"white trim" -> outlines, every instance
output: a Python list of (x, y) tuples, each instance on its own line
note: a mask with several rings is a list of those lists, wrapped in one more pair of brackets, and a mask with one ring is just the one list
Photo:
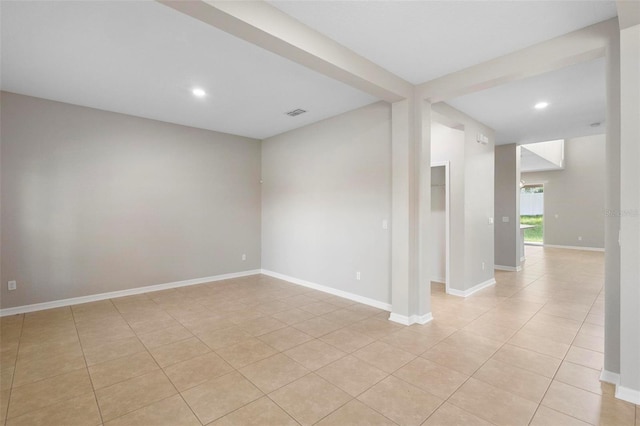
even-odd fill
[(601, 369), (600, 381), (612, 384), (617, 385), (620, 383), (620, 376), (618, 373), (614, 373), (604, 369)]
[(379, 301), (352, 293), (326, 286), (314, 283), (296, 278), (264, 269), (259, 272), (265, 275), (287, 281), (291, 283), (327, 293), (363, 304), (387, 311), (391, 311), (391, 304)]
[(543, 247), (548, 248), (556, 248), (565, 249), (578, 250), (589, 251), (604, 252), (605, 250), (604, 248), (592, 247), (569, 246), (561, 245), (556, 245), (544, 244)]
[(408, 326), (414, 324), (425, 324), (433, 320), (432, 313), (428, 313), (423, 315), (415, 315), (407, 316), (394, 313), (390, 313), (389, 320), (400, 324)]
[(431, 282), (441, 283), (442, 284), (446, 284), (446, 279), (441, 277), (437, 277), (439, 278), (433, 278), (432, 277)]
[(152, 292), (169, 289), (194, 285), (223, 280), (260, 274), (260, 270), (250, 270), (240, 272), (180, 281), (162, 284), (139, 287), (129, 289), (91, 295), (71, 298), (52, 301), (15, 307), (0, 309), (0, 317), (43, 310), (80, 304), (115, 298)]
[(640, 405), (640, 391), (622, 386), (618, 384), (615, 391), (615, 397), (622, 400), (638, 405)]
[(518, 272), (522, 271), (522, 267), (520, 266), (515, 267), (511, 266), (498, 265), (494, 265), (494, 269), (498, 270), (507, 271)]
[(521, 262), (524, 262), (526, 260), (526, 256), (522, 256), (520, 259)]
[(492, 285), (496, 284), (495, 278), (492, 278), (484, 282), (478, 284), (464, 291), (455, 289), (449, 289), (448, 294), (463, 297), (467, 297), (483, 289)]

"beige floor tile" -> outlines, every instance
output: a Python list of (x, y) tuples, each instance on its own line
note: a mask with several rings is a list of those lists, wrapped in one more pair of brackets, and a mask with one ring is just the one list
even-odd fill
[(83, 348), (86, 361), (89, 366), (112, 360), (137, 353), (146, 351), (146, 349), (136, 336), (109, 342), (105, 344)]
[(590, 350), (603, 353), (604, 351), (604, 339), (601, 337), (596, 337), (579, 332), (572, 344), (579, 347)]
[(587, 367), (599, 370), (603, 368), (604, 359), (604, 355), (602, 353), (593, 351), (575, 346), (571, 346), (564, 360)]
[(4, 422), (5, 418), (6, 418), (10, 395), (11, 391), (9, 390), (3, 390), (5, 391), (0, 391), (0, 422)]
[(571, 386), (557, 381), (553, 381), (542, 402), (542, 405), (592, 424), (598, 424), (600, 413), (602, 396)]
[(194, 337), (154, 348), (149, 350), (153, 357), (160, 367), (164, 367), (211, 352), (210, 348), (195, 337)]
[(509, 340), (509, 344), (521, 347), (522, 348), (531, 350), (542, 354), (551, 356), (559, 359), (563, 359), (569, 348), (569, 344), (560, 343), (545, 337), (540, 336), (522, 331), (519, 331), (513, 338)]
[(398, 424), (407, 425), (418, 425), (428, 418), (435, 409), (441, 404), (442, 400), (431, 394), (392, 376), (389, 376), (358, 397), (359, 400)]
[(332, 311), (322, 315), (322, 317), (330, 321), (346, 326), (362, 320), (368, 317), (367, 315), (350, 310), (343, 307), (339, 309)]
[(532, 421), (531, 420), (530, 426), (588, 426), (589, 424), (575, 418), (546, 407), (541, 405), (536, 412)]
[(396, 331), (401, 330), (406, 327), (388, 320), (374, 318), (367, 318), (349, 326), (350, 329), (367, 335), (375, 339), (381, 339)]
[(287, 327), (259, 336), (259, 339), (279, 351), (284, 351), (306, 342), (312, 339), (312, 337), (293, 327)]
[(598, 421), (600, 426), (633, 426), (634, 422), (636, 407), (634, 404), (629, 403), (608, 395), (603, 395), (601, 400), (600, 413)]
[(290, 358), (283, 354), (278, 354), (268, 358), (257, 362), (240, 369), (240, 372), (261, 390), (265, 393), (269, 393), (309, 373), (309, 370), (304, 367)]
[(285, 386), (270, 394), (270, 398), (274, 401), (302, 425), (310, 425), (315, 423), (330, 413), (350, 400), (352, 398), (348, 394), (315, 374), (309, 374)]
[(26, 426), (49, 425), (100, 425), (102, 422), (93, 391), (86, 394), (61, 402), (51, 406), (36, 410), (20, 416), (8, 420), (7, 426), (18, 426), (22, 425)]
[(230, 364), (237, 369), (269, 357), (279, 352), (257, 338), (251, 338), (236, 345), (223, 348), (217, 350), (217, 353)]
[(352, 356), (346, 356), (316, 371), (317, 374), (343, 390), (353, 396), (357, 396), (386, 377), (387, 373)]
[(150, 354), (145, 351), (91, 366), (89, 370), (94, 389), (100, 389), (150, 372), (159, 369), (158, 365)]
[(229, 346), (233, 346), (251, 338), (252, 336), (238, 327), (231, 327), (218, 330), (203, 332), (202, 333), (198, 332), (197, 335), (199, 339), (212, 349), (215, 350)]
[(7, 418), (11, 418), (73, 398), (93, 391), (89, 375), (86, 369), (83, 369), (75, 371), (21, 386), (12, 389)]
[(472, 351), (468, 351), (462, 350), (458, 347), (441, 342), (420, 356), (424, 358), (446, 367), (457, 371), (466, 375), (471, 375), (483, 364), (489, 359), (490, 354), (479, 354)]
[(387, 344), (383, 342), (377, 341), (353, 353), (354, 356), (365, 361), (374, 366), (388, 373), (392, 373), (414, 359), (416, 356)]
[(600, 381), (600, 372), (601, 371), (564, 361), (560, 367), (554, 379), (561, 382), (598, 394), (603, 394), (602, 385)]
[(183, 391), (192, 387), (230, 372), (234, 369), (216, 353), (207, 353), (172, 365), (164, 368), (166, 374), (179, 391)]
[(167, 314), (165, 314), (160, 318), (154, 318), (150, 319), (144, 317), (140, 319), (128, 321), (129, 325), (134, 331), (137, 335), (145, 334), (164, 329), (174, 327), (182, 325), (178, 321), (171, 317)]
[(185, 426), (201, 426), (200, 422), (179, 394), (174, 396), (164, 399), (152, 404), (105, 423), (105, 426), (138, 426), (142, 425), (165, 426), (172, 426), (176, 425)]
[(270, 316), (288, 325), (291, 325), (297, 323), (302, 322), (315, 317), (315, 315), (311, 313), (297, 308), (293, 308), (288, 310), (279, 312)]
[(465, 374), (460, 373), (430, 361), (423, 358), (416, 358), (394, 373), (395, 376), (409, 383), (433, 394), (441, 398), (446, 399), (458, 389), (469, 377)]
[(438, 341), (422, 334), (412, 331), (411, 328), (407, 327), (394, 332), (380, 339), (382, 341), (404, 351), (415, 355), (419, 355), (437, 344)]
[(292, 326), (301, 331), (313, 337), (317, 338), (342, 328), (342, 325), (333, 322), (328, 320), (321, 317), (315, 317), (308, 320), (301, 322), (293, 324)]
[(531, 419), (537, 407), (536, 403), (520, 397), (516, 395), (480, 381), (471, 377), (463, 386), (450, 397), (449, 402), (481, 418), (497, 425), (511, 426), (520, 425), (527, 425)]
[(491, 426), (491, 423), (485, 421), (480, 418), (469, 413), (449, 403), (445, 402), (431, 415), (423, 425), (424, 426)]
[(348, 328), (343, 328), (320, 337), (321, 340), (345, 352), (350, 353), (355, 351), (374, 342), (374, 339), (362, 333), (357, 332)]
[(171, 396), (177, 393), (176, 389), (162, 371), (158, 370), (101, 389), (96, 390), (95, 394), (100, 408), (103, 419), (105, 422), (122, 416), (126, 414)]
[(367, 406), (361, 402), (356, 400), (352, 400), (318, 422), (317, 426), (342, 426), (346, 425), (355, 426), (391, 426), (397, 424)]
[(14, 366), (5, 367), (5, 364), (0, 371), (0, 392), (11, 388), (13, 380), (15, 368)]
[(213, 421), (263, 396), (263, 393), (250, 382), (237, 372), (232, 372), (227, 374), (203, 383), (186, 391), (182, 392), (182, 396), (201, 422), (205, 424)]
[(499, 361), (493, 360), (488, 360), (473, 376), (474, 378), (537, 403), (540, 402), (551, 382), (551, 379)]
[(172, 343), (193, 337), (192, 333), (181, 325), (171, 327), (140, 335), (138, 337), (147, 348), (152, 348)]
[(553, 378), (562, 360), (553, 357), (535, 352), (530, 350), (507, 344), (498, 350), (492, 357), (492, 359), (524, 369), (549, 378)]
[(302, 344), (284, 352), (286, 355), (310, 370), (316, 370), (324, 366), (345, 356), (347, 354), (330, 345), (319, 340), (315, 339), (306, 343)]
[(339, 309), (338, 307), (332, 304), (320, 301), (302, 305), (300, 309), (305, 311), (310, 312), (318, 316), (326, 314), (335, 311)]
[(267, 397), (263, 397), (211, 423), (212, 426), (296, 426), (299, 424), (294, 420), (283, 410), (270, 399)]
[(246, 332), (253, 336), (260, 336), (271, 332), (280, 329), (284, 328), (288, 325), (274, 318), (270, 317), (265, 318), (259, 318), (246, 321), (239, 322), (238, 326)]

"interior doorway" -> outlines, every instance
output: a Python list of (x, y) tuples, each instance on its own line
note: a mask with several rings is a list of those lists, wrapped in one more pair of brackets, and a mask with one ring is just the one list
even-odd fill
[(544, 184), (529, 184), (521, 187), (520, 196), (520, 222), (523, 233), (523, 238), (524, 244), (535, 245), (544, 245)]
[(433, 237), (431, 240), (431, 281), (437, 283), (441, 283), (445, 285), (445, 290), (448, 294), (449, 288), (450, 254), (449, 247), (450, 232), (449, 231), (450, 222), (449, 217), (449, 162), (442, 162), (438, 163), (432, 163), (431, 168), (431, 234)]

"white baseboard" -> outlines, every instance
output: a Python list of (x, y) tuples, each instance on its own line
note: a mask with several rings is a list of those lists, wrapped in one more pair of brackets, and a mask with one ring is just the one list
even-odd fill
[(569, 246), (561, 245), (556, 245), (544, 244), (545, 249), (546, 248), (558, 248), (563, 249), (578, 250), (589, 251), (604, 252), (605, 250), (604, 248), (592, 247)]
[(420, 324), (425, 324), (433, 320), (433, 317), (431, 313), (429, 313), (422, 315), (415, 315), (407, 316), (394, 313), (390, 313), (389, 320), (397, 323), (405, 325)]
[(522, 256), (520, 259), (521, 262), (524, 262), (526, 260), (526, 256)]
[(510, 266), (498, 265), (494, 265), (494, 269), (498, 270), (515, 272), (519, 272), (523, 269), (522, 268), (521, 266), (514, 267)]
[(618, 373), (614, 373), (603, 369), (602, 368), (600, 377), (600, 381), (612, 384), (617, 385), (620, 383), (620, 376)]
[(640, 405), (640, 391), (638, 390), (627, 388), (622, 386), (618, 384), (615, 391), (615, 397), (622, 400), (638, 405)]
[(337, 289), (303, 280), (275, 272), (263, 269), (260, 272), (265, 275), (286, 281), (309, 288), (327, 293), (363, 304), (387, 311), (391, 311), (391, 304), (379, 301), (362, 296)]
[(446, 284), (446, 279), (444, 278), (439, 277), (437, 278), (433, 278), (432, 277), (431, 282), (433, 282), (439, 283)]
[(478, 284), (464, 291), (455, 289), (449, 288), (447, 292), (452, 295), (463, 297), (467, 297), (483, 289), (492, 285), (496, 284), (495, 278), (492, 278), (484, 282)]
[(169, 289), (182, 287), (229, 279), (253, 275), (260, 274), (260, 270), (245, 271), (187, 280), (162, 284), (139, 287), (129, 289), (91, 295), (58, 300), (9, 308), (0, 309), (0, 317), (55, 308), (75, 305), (103, 300), (146, 293)]

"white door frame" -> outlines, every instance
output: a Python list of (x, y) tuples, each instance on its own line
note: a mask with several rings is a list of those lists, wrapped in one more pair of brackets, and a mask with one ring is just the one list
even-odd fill
[(445, 166), (445, 259), (445, 290), (447, 294), (449, 294), (450, 276), (450, 200), (450, 174), (449, 169), (450, 165), (449, 161), (431, 162), (431, 168)]

